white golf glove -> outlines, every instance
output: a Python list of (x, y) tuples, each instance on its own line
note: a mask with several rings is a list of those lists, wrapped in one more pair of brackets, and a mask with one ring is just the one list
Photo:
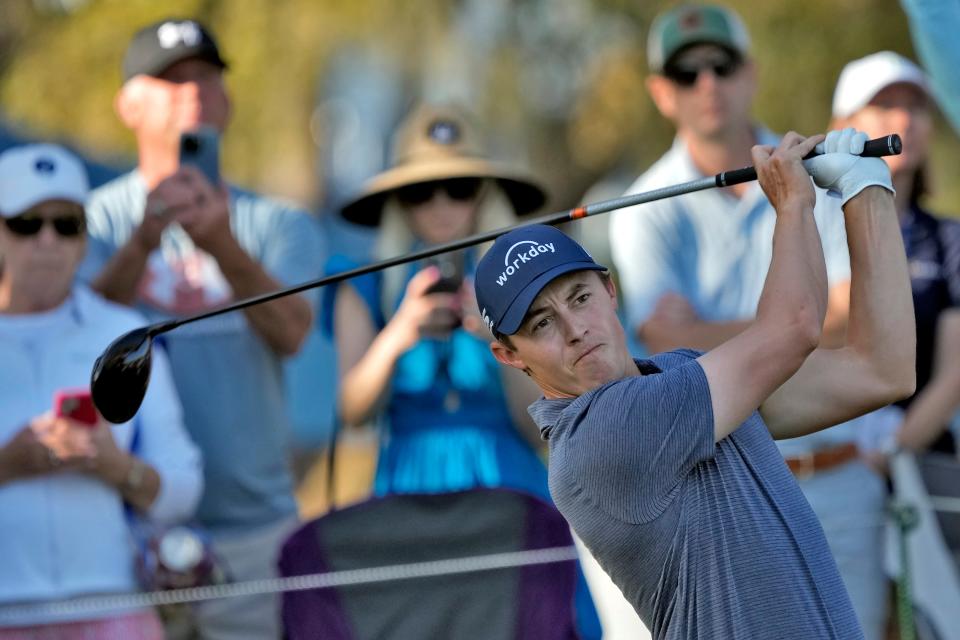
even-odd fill
[(861, 153), (867, 138), (866, 134), (850, 128), (837, 131), (830, 131), (818, 149), (822, 148), (823, 154), (804, 161), (804, 165), (817, 186), (827, 190), (829, 195), (840, 197), (843, 204), (869, 186), (877, 185), (895, 193), (891, 180), (891, 175), (887, 164), (880, 158), (864, 158), (854, 154)]

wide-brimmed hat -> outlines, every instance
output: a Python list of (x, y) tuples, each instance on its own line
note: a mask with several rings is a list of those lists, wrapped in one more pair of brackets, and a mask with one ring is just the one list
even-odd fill
[(391, 168), (371, 178), (354, 198), (342, 207), (342, 214), (348, 221), (371, 226), (378, 225), (385, 198), (395, 190), (403, 186), (439, 180), (472, 177), (497, 179), (519, 215), (534, 211), (542, 207), (546, 201), (546, 194), (533, 178), (517, 168), (488, 159), (477, 131), (464, 111), (456, 106), (422, 105), (413, 112), (398, 129), (393, 141), (393, 153)]

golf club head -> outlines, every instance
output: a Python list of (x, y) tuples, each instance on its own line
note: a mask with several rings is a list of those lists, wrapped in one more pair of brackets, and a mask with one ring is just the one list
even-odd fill
[(119, 424), (132, 419), (142, 403), (149, 381), (151, 368), (152, 336), (148, 327), (141, 327), (125, 334), (113, 341), (95, 362), (91, 376), (91, 391), (94, 403), (102, 416), (112, 423)]

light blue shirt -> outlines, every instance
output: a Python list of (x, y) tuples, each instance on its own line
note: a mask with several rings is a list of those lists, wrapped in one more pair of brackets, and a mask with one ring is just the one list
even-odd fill
[(960, 40), (956, 37), (960, 28), (960, 4), (955, 0), (901, 0), (901, 4), (908, 17), (914, 45), (926, 70), (934, 92), (941, 108), (956, 132), (960, 133), (960, 75), (956, 72), (960, 64)]
[[(128, 592), (137, 590), (133, 564), (134, 548), (120, 493), (88, 474), (67, 472), (15, 480), (0, 487), (0, 604), (58, 599), (98, 593)], [(64, 304), (46, 313), (0, 316), (0, 441), (7, 442), (33, 418), (52, 410), (54, 392), (65, 389), (88, 388), (94, 361), (115, 337), (145, 323), (137, 312), (104, 301), (79, 285)], [(160, 491), (148, 514), (153, 522), (174, 522), (190, 518), (201, 494), (202, 479), (200, 454), (183, 429), (180, 404), (175, 393), (167, 361), (162, 349), (153, 351), (151, 383), (135, 420), (139, 434), (136, 454), (156, 470), (160, 477)], [(121, 449), (130, 449), (133, 423), (112, 426), (113, 437)], [(51, 621), (28, 618), (12, 618), (0, 608), (0, 626)]]
[[(169, 355), (176, 386), (182, 402), (186, 427), (204, 454), (206, 489), (198, 511), (198, 520), (218, 534), (240, 533), (284, 519), (297, 512), (287, 460), (289, 425), (282, 376), (282, 360), (258, 335), (240, 311), (184, 326), (163, 336)], [(231, 228), (240, 246), (283, 286), (319, 277), (324, 259), (324, 247), (316, 222), (304, 212), (263, 197), (231, 187)], [(152, 321), (192, 314), (233, 301), (234, 295), (214, 259), (196, 248), (183, 229), (173, 224), (164, 231), (160, 247), (150, 255), (138, 290), (137, 307)], [(114, 253), (128, 241), (144, 216), (146, 185), (136, 170), (94, 190), (87, 207), (90, 244), (80, 277), (93, 279)]]
[[(632, 329), (648, 320), (661, 296), (669, 292), (678, 293), (688, 300), (702, 319), (717, 322), (754, 318), (772, 257), (773, 233), (777, 214), (758, 184), (753, 182), (741, 199), (726, 189), (709, 189), (613, 212), (610, 227), (611, 248), (625, 302), (627, 321)], [(851, 278), (843, 214), (838, 200), (817, 189), (817, 202), (814, 212), (824, 251), (829, 285), (833, 286)], [(634, 183), (627, 193), (637, 193), (705, 177), (695, 166), (685, 144), (677, 137), (671, 149)], [(839, 429), (831, 429), (800, 439), (778, 443), (783, 450), (807, 451), (821, 441), (848, 441), (854, 436)], [(760, 144), (776, 145), (780, 140), (767, 130), (757, 129)]]

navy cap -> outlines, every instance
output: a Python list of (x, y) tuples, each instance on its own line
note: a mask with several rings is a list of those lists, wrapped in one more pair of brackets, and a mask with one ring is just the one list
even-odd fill
[(510, 335), (517, 332), (531, 304), (542, 289), (559, 276), (573, 271), (590, 270), (606, 271), (578, 243), (554, 227), (545, 225), (530, 225), (512, 231), (498, 238), (478, 264), (475, 276), (475, 292), (483, 320), (494, 334)]
[(197, 58), (205, 60), (223, 69), (227, 68), (227, 64), (222, 58), (216, 43), (209, 31), (201, 24), (193, 20), (183, 19), (166, 19), (147, 26), (138, 31), (131, 40), (123, 60), (123, 74), (124, 82), (137, 75), (157, 76), (175, 63), (190, 58)]

